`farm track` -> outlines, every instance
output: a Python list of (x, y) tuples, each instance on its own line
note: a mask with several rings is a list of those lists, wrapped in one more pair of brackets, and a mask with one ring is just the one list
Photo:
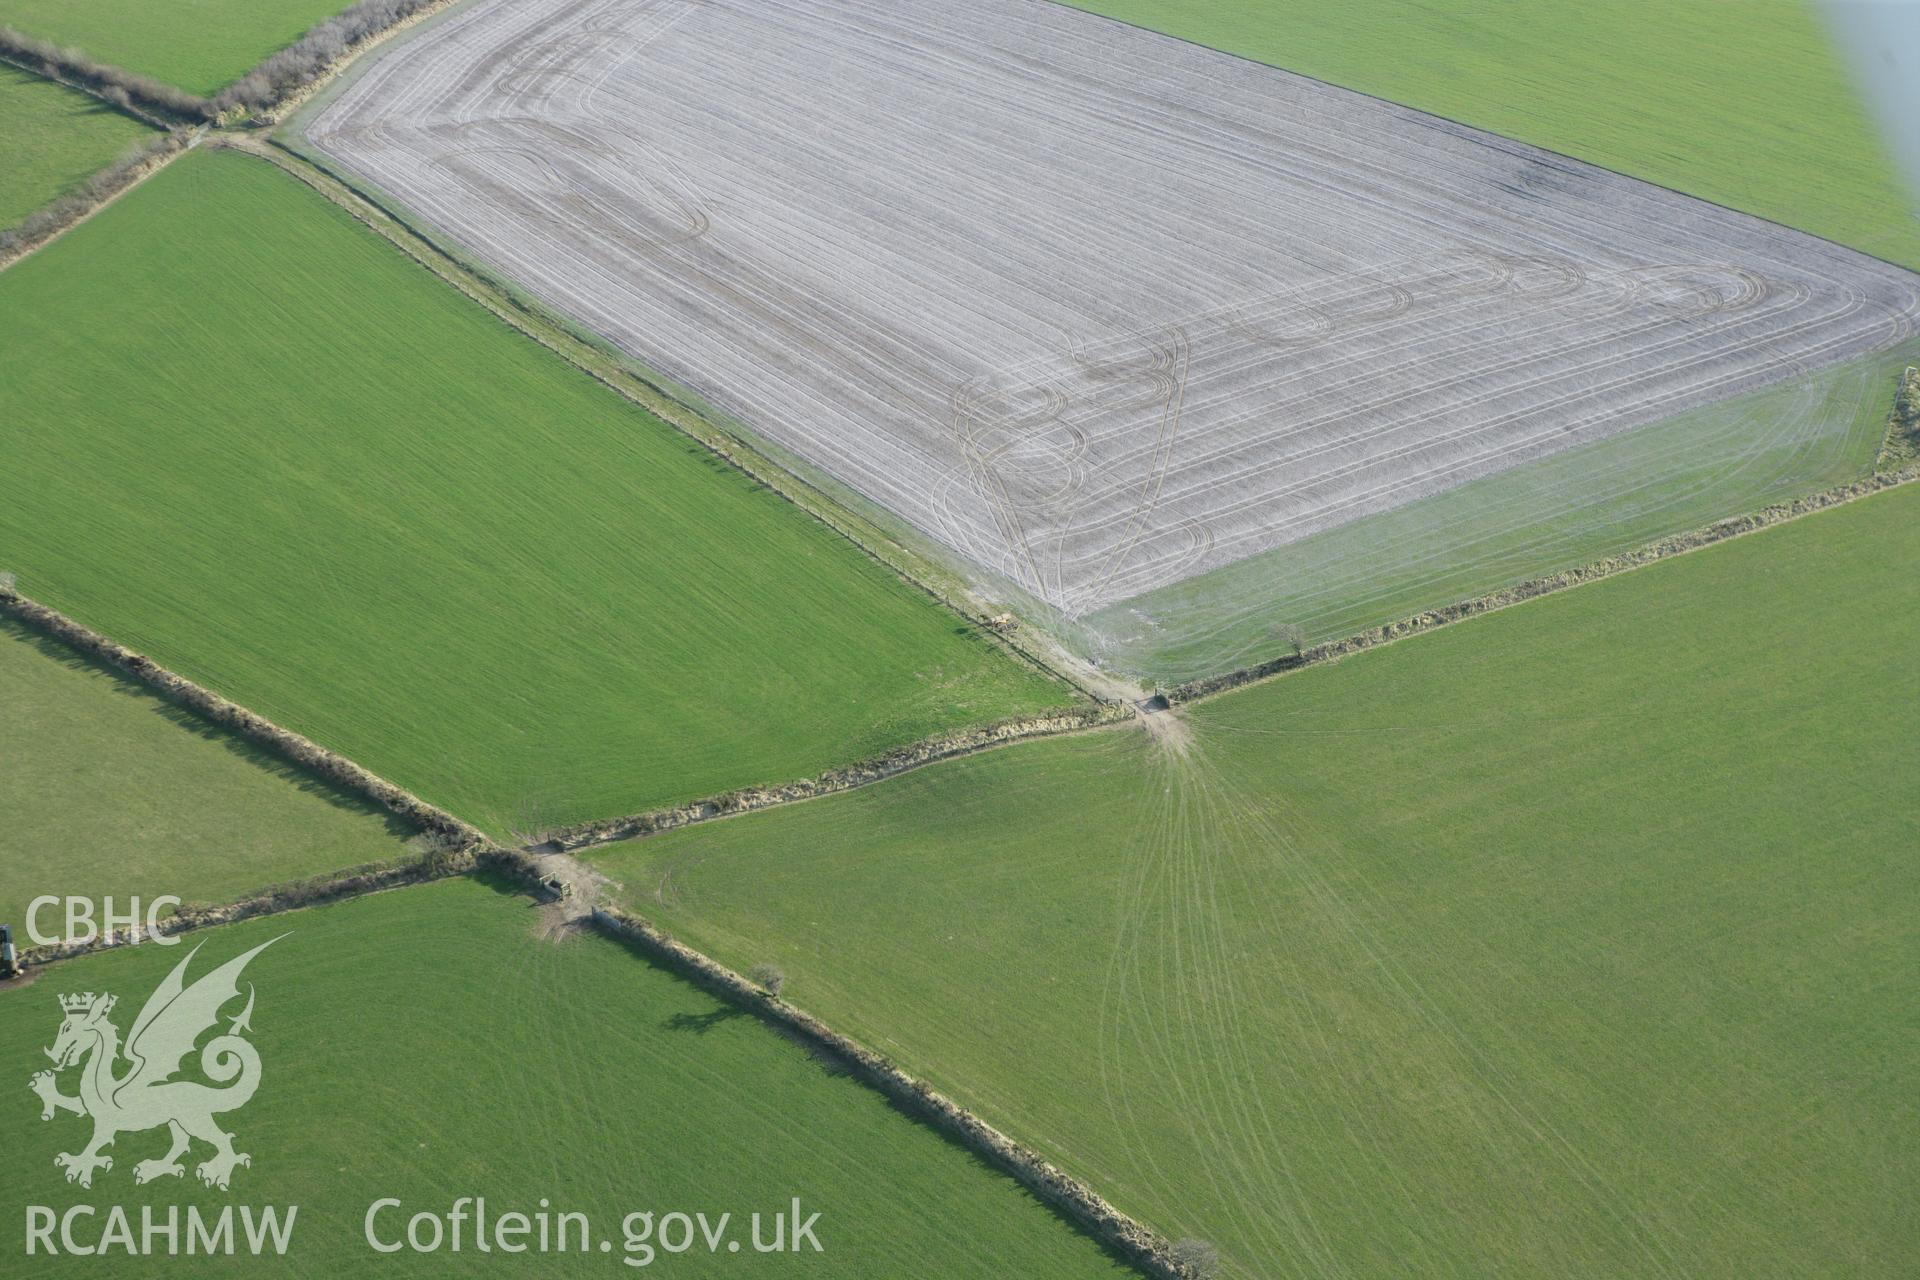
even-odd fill
[(955, 10), (923, 0), (886, 7), (827, 0), (542, 0), (517, 6), (478, 0), (427, 37), (392, 52), (310, 122), (309, 141), (548, 303), (968, 558), (1075, 618), (1192, 575), (1513, 466), (1902, 341), (1920, 315), (1920, 278), (1826, 242), (1504, 139), (1069, 9), (1005, 0)]

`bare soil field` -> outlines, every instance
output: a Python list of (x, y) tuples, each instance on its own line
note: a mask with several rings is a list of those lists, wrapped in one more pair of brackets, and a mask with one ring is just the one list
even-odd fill
[(556, 306), (980, 565), (1073, 617), (1499, 471), (1903, 341), (1920, 313), (1920, 277), (1820, 240), (1524, 145), (1279, 71), (1035, 0), (887, 0), (480, 0), (377, 62), (308, 125), (309, 141)]

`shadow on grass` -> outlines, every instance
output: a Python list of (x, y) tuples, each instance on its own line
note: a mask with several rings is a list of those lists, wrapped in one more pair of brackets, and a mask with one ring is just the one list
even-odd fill
[[(76, 90), (66, 90), (80, 100), (69, 105), (70, 117), (82, 119), (91, 119), (103, 117), (138, 120), (139, 118), (104, 101)], [(145, 121), (138, 121), (144, 125)]]
[(519, 900), (521, 906), (530, 911), (539, 911), (543, 904), (536, 900), (528, 887), (509, 874), (483, 865), (465, 874), (467, 879), (487, 888), (500, 897)]
[(747, 1016), (746, 1011), (738, 1007), (723, 1004), (705, 1013), (697, 1014), (682, 1012), (673, 1014), (661, 1024), (667, 1030), (705, 1034), (720, 1024)]

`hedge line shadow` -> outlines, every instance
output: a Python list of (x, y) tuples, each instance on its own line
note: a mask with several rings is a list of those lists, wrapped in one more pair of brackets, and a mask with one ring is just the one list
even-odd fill
[(68, 669), (97, 678), (116, 694), (137, 703), (181, 731), (219, 745), (245, 763), (345, 813), (380, 819), (388, 835), (401, 842), (420, 833), (415, 826), (392, 811), (345, 791), (311, 771), (233, 733), (166, 699), (153, 689), (112, 666), (80, 652), (16, 620), (0, 616), (0, 637), (24, 641), (39, 653)]

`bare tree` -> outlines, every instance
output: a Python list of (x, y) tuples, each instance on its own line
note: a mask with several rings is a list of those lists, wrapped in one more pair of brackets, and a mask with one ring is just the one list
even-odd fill
[(748, 976), (750, 980), (774, 997), (779, 997), (786, 980), (784, 972), (776, 966), (769, 963), (755, 964)]
[(1222, 1263), (1217, 1249), (1210, 1243), (1201, 1239), (1189, 1237), (1178, 1241), (1172, 1248), (1172, 1258), (1176, 1266), (1194, 1280), (1214, 1280), (1222, 1274)]
[(1297, 657), (1303, 653), (1305, 645), (1305, 634), (1303, 628), (1296, 623), (1285, 622), (1276, 624), (1270, 629), (1270, 633), (1277, 642)]
[(240, 106), (256, 113), (275, 106), (318, 78), (353, 45), (404, 20), (433, 4), (436, 0), (365, 0), (314, 26), (292, 44), (271, 55), (212, 100), (219, 113)]

